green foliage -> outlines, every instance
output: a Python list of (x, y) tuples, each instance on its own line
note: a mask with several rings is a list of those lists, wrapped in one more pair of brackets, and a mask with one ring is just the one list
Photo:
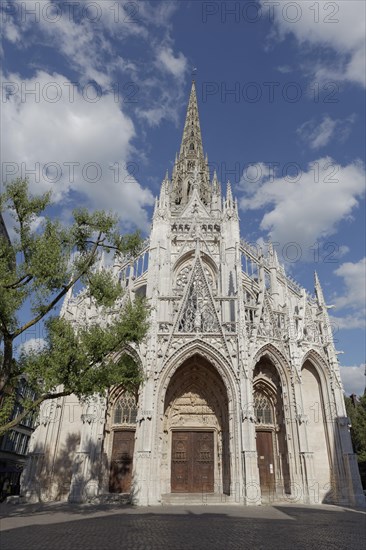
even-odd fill
[(6, 424), (8, 420), (12, 413), (15, 403), (15, 392), (13, 391), (4, 395), (1, 401), (0, 414), (0, 426)]
[[(142, 245), (139, 233), (121, 236), (118, 232), (118, 219), (113, 215), (100, 211), (92, 212), (82, 209), (73, 212), (74, 220), (70, 227), (63, 227), (59, 221), (50, 219), (44, 212), (51, 204), (50, 192), (38, 197), (30, 196), (27, 180), (18, 179), (7, 186), (0, 200), (0, 212), (7, 208), (14, 219), (16, 238), (11, 242), (1, 236), (0, 242), (0, 397), (2, 412), (0, 416), (0, 435), (4, 428), (14, 403), (14, 389), (20, 375), (24, 376), (39, 397), (38, 402), (62, 391), (64, 395), (72, 393), (84, 396), (100, 391), (116, 383), (121, 383), (134, 388), (141, 382), (141, 374), (136, 366), (123, 351), (127, 344), (140, 342), (147, 330), (147, 319), (148, 311), (145, 303), (139, 300), (128, 304), (117, 314), (113, 307), (122, 294), (122, 287), (107, 270), (96, 270), (95, 266), (103, 251), (130, 256), (134, 256)], [(112, 322), (106, 327), (97, 326), (79, 327), (76, 333), (72, 325), (64, 319), (49, 316), (68, 291), (78, 282), (85, 286), (89, 295), (102, 314), (112, 312)], [(25, 331), (45, 319), (46, 341), (45, 349), (22, 354), (19, 360), (14, 359), (14, 340)], [(30, 304), (32, 317), (25, 322), (20, 321), (19, 311)], [(31, 410), (34, 404), (24, 402), (25, 409)]]
[(47, 332), (46, 345), (41, 351), (35, 349), (21, 355), (20, 363), (22, 372), (26, 374), (28, 383), (36, 393), (48, 394), (56, 391), (59, 385), (63, 385), (63, 392), (76, 394), (78, 396), (88, 396), (101, 391), (115, 384), (126, 384), (130, 386), (138, 386), (141, 381), (141, 374), (135, 362), (131, 363), (130, 358), (123, 351), (128, 344), (140, 341), (146, 332), (147, 326), (146, 316), (147, 310), (143, 302), (137, 301), (126, 305), (116, 320), (104, 327), (94, 324), (87, 327), (81, 327), (76, 334), (71, 323), (63, 318), (52, 317), (45, 322)]
[(95, 300), (98, 305), (108, 307), (112, 307), (117, 299), (123, 295), (123, 291), (119, 282), (115, 280), (110, 272), (106, 271), (101, 271), (88, 274), (88, 290), (90, 294)]
[(364, 394), (355, 405), (350, 397), (345, 397), (345, 401), (347, 414), (350, 419), (352, 428), (351, 429), (351, 434), (353, 446), (359, 462), (366, 462), (366, 394)]
[[(74, 223), (68, 228), (62, 227), (60, 223), (40, 215), (46, 207), (50, 206), (50, 194), (47, 193), (40, 197), (29, 197), (28, 182), (19, 179), (7, 186), (0, 203), (2, 211), (6, 206), (10, 211), (15, 221), (15, 230), (18, 236), (10, 245), (4, 238), (0, 243), (0, 317), (3, 327), (11, 332), (18, 328), (17, 312), (28, 299), (32, 302), (34, 316), (45, 315), (54, 299), (61, 299), (57, 295), (70, 285), (70, 281), (81, 279), (83, 283), (91, 285), (89, 291), (102, 303), (109, 305), (118, 293), (107, 275), (93, 275), (91, 269), (99, 259), (101, 249), (121, 254), (135, 254), (141, 244), (141, 239), (138, 232), (131, 235), (119, 236), (117, 229), (117, 220), (115, 216), (101, 211), (90, 213), (85, 209), (74, 211)], [(39, 221), (38, 230), (32, 229)]]

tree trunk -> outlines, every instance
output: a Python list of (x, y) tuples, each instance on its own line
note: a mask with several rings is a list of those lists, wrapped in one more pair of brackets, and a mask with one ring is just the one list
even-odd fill
[(13, 336), (6, 334), (4, 336), (4, 352), (3, 363), (0, 374), (0, 391), (3, 391), (8, 383), (12, 373), (13, 361)]

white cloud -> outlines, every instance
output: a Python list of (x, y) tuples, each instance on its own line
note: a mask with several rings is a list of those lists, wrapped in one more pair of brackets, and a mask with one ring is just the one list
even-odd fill
[(336, 316), (332, 316), (332, 324), (339, 329), (353, 329), (357, 328), (366, 329), (366, 257), (356, 262), (347, 262), (340, 265), (334, 272), (337, 276), (343, 279), (344, 292), (333, 297), (334, 303), (339, 310), (346, 311), (342, 317)]
[(336, 125), (336, 121), (332, 119), (328, 116), (324, 116), (322, 121), (319, 125), (314, 127), (313, 121), (309, 121), (300, 126), (297, 131), (298, 135), (308, 142), (312, 149), (316, 149), (325, 146), (330, 140), (334, 132)]
[(246, 168), (240, 181), (238, 185), (239, 189), (252, 196), (256, 190), (264, 183), (269, 179), (273, 180), (274, 176), (274, 169), (270, 166), (262, 162), (257, 163), (249, 164)]
[(9, 41), (13, 43), (16, 43), (20, 41), (21, 35), (19, 30), (12, 20), (10, 20), (6, 23), (4, 22), (3, 30), (4, 34), (4, 37)]
[(334, 271), (335, 275), (343, 279), (343, 292), (333, 295), (332, 300), (338, 310), (345, 313), (341, 316), (331, 316), (332, 325), (338, 330), (362, 329), (365, 330), (366, 326), (366, 257), (356, 262), (346, 262), (342, 264)]
[(46, 340), (42, 338), (30, 338), (20, 345), (19, 350), (20, 353), (28, 353), (33, 351), (38, 352), (36, 351), (41, 351), (46, 345)]
[(160, 2), (149, 3), (151, 2), (142, 2), (138, 4), (138, 17), (148, 24), (153, 25), (157, 27), (169, 27), (170, 25), (171, 19), (174, 14), (179, 8), (179, 4), (175, 1), (164, 0)]
[[(61, 55), (73, 72), (74, 80), (84, 85), (91, 81), (95, 81), (105, 93), (118, 87), (120, 100), (130, 99), (137, 102), (135, 110), (136, 115), (151, 126), (158, 125), (163, 118), (176, 121), (177, 115), (176, 111), (182, 99), (182, 80), (186, 73), (187, 61), (183, 53), (174, 51), (171, 18), (179, 8), (178, 2), (157, 1), (152, 4), (145, 2), (124, 2), (120, 0), (103, 0), (103, 2), (82, 2), (53, 4), (46, 0), (30, 0), (26, 3), (19, 0), (13, 0), (14, 7), (4, 17), (4, 35), (21, 49), (35, 45), (57, 50), (57, 56)], [(146, 54), (145, 62), (141, 64), (140, 56), (134, 57), (133, 50), (125, 45), (131, 37), (138, 41)], [(50, 71), (46, 59), (39, 56), (30, 69)], [(138, 97), (131, 89), (131, 84), (138, 93)], [(159, 71), (159, 78), (155, 78), (157, 67)], [(26, 15), (33, 11), (35, 15)], [(163, 108), (159, 108), (163, 102)]]
[(350, 395), (353, 393), (359, 396), (363, 395), (365, 388), (365, 364), (361, 364), (358, 366), (340, 366), (340, 371), (341, 377), (346, 395)]
[[(72, 191), (82, 194), (83, 202), (78, 201), (80, 205), (117, 212), (125, 223), (135, 223), (146, 230), (149, 224), (145, 206), (153, 204), (153, 198), (149, 190), (142, 187), (131, 173), (138, 176), (138, 165), (132, 162), (132, 150), (131, 141), (135, 135), (134, 126), (130, 118), (123, 113), (112, 94), (98, 96), (92, 88), (78, 90), (62, 75), (39, 71), (35, 77), (28, 80), (21, 80), (18, 75), (9, 75), (7, 80), (19, 89), (3, 105), (3, 126), (7, 134), (2, 146), (3, 167), (16, 170), (8, 179), (25, 175), (25, 170), (36, 170), (36, 175), (30, 173), (29, 178), (32, 192), (40, 193), (52, 188), (53, 199), (66, 209), (71, 207)], [(38, 91), (36, 96), (21, 96), (22, 86)], [(46, 98), (57, 98), (57, 101), (50, 101)], [(98, 99), (91, 102), (88, 97)], [(73, 167), (69, 163), (76, 163)]]
[(162, 120), (166, 117), (167, 113), (166, 112), (166, 108), (162, 107), (154, 107), (154, 108), (143, 110), (143, 109), (138, 111), (138, 116), (143, 119), (147, 121), (148, 125), (154, 127), (154, 126), (158, 126)]
[(340, 258), (348, 254), (350, 250), (350, 248), (346, 245), (341, 245), (338, 250), (338, 257)]
[[(71, 67), (80, 72), (80, 81), (95, 80), (100, 85), (107, 88), (111, 83), (111, 72), (118, 59), (118, 55), (107, 64), (104, 56), (110, 52), (112, 46), (103, 31), (103, 21), (108, 22), (112, 13), (108, 6), (112, 2), (94, 3), (94, 13), (91, 12), (92, 6), (88, 7), (79, 2), (69, 6), (62, 4), (52, 4), (47, 0), (29, 0), (25, 3), (15, 0), (12, 9), (8, 10), (4, 16), (3, 20), (6, 38), (24, 49), (36, 43), (56, 47), (58, 52), (66, 57)], [(128, 31), (131, 27), (123, 24), (121, 19), (120, 33), (125, 34), (124, 27)], [(101, 10), (100, 26), (92, 19), (98, 16), (97, 10)], [(20, 41), (19, 36), (23, 37)]]
[[(244, 193), (240, 200), (240, 207), (244, 210), (255, 210), (266, 209), (260, 224), (260, 228), (267, 233), (270, 239), (283, 245), (290, 241), (297, 243), (301, 247), (303, 260), (310, 254), (310, 249), (316, 241), (334, 234), (340, 221), (350, 216), (354, 208), (358, 207), (359, 199), (364, 193), (365, 170), (361, 162), (356, 161), (345, 166), (339, 165), (329, 157), (325, 157), (311, 163), (307, 166), (307, 171), (299, 172), (295, 180), (287, 176), (275, 177), (273, 173), (268, 175), (262, 167), (262, 177), (256, 182), (246, 181), (247, 172), (240, 184), (240, 188)], [(264, 167), (260, 162), (257, 166)]]
[(338, 332), (340, 330), (365, 329), (366, 327), (365, 318), (365, 314), (360, 311), (354, 311), (350, 314), (346, 314), (341, 317), (334, 316), (330, 316), (330, 321), (333, 328), (334, 328), (334, 332)]
[(187, 68), (187, 59), (180, 51), (176, 58), (173, 52), (170, 47), (164, 47), (158, 52), (157, 59), (157, 63), (163, 67), (167, 72), (172, 74), (176, 79), (182, 79), (185, 75)]
[(338, 308), (349, 307), (354, 307), (359, 308), (361, 303), (365, 308), (366, 300), (366, 258), (364, 258), (355, 263), (347, 262), (342, 264), (333, 272), (338, 276), (343, 278), (345, 289), (345, 294), (336, 298), (335, 302)]
[(282, 66), (278, 66), (277, 69), (280, 73), (285, 74), (292, 72), (292, 70), (290, 66), (288, 65), (280, 65)]
[[(337, 62), (332, 65), (325, 61), (321, 60), (313, 75), (317, 78), (330, 78), (334, 80), (348, 80), (365, 86), (365, 23), (366, 19), (365, 8), (365, 2), (357, 0), (339, 0), (335, 2), (330, 2), (323, 0), (314, 3), (310, 0), (303, 0), (299, 2), (278, 2), (271, 4), (273, 11), (275, 28), (278, 37), (283, 38), (288, 34), (294, 34), (300, 46), (309, 46), (313, 48), (315, 53), (321, 57), (323, 51), (318, 49), (323, 47), (325, 54), (326, 48), (331, 48), (337, 55)], [(263, 10), (268, 11), (268, 4), (265, 0), (261, 0)]]
[(309, 145), (311, 149), (318, 149), (327, 145), (332, 139), (336, 139), (339, 141), (344, 141), (350, 133), (351, 127), (355, 120), (355, 114), (345, 119), (332, 119), (329, 115), (324, 115), (322, 120), (318, 125), (314, 119), (312, 119), (302, 124), (296, 131), (300, 138)]

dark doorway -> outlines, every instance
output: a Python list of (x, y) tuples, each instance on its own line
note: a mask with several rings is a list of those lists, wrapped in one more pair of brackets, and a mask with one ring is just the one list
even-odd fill
[(261, 490), (262, 494), (268, 494), (274, 491), (275, 485), (274, 459), (273, 448), (273, 439), (271, 431), (256, 431), (256, 438), (258, 461), (258, 465)]
[(171, 492), (193, 493), (200, 492), (214, 492), (214, 432), (188, 431), (172, 431), (172, 438), (171, 486)]
[(131, 488), (132, 477), (133, 457), (135, 437), (135, 431), (122, 430), (120, 431), (114, 431), (113, 438), (113, 445), (111, 463), (109, 485), (109, 491), (115, 493), (126, 493), (130, 492)]

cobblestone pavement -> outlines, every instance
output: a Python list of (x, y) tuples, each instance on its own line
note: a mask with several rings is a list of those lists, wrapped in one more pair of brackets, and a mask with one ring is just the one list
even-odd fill
[(117, 550), (225, 550), (264, 549), (283, 550), (287, 549), (326, 550), (355, 549), (365, 547), (366, 535), (366, 511), (332, 506), (314, 506), (286, 505), (255, 507), (229, 506), (174, 506), (141, 508), (106, 506), (73, 506), (65, 504), (52, 505), (2, 505), (0, 510), (1, 520), (0, 550)]

